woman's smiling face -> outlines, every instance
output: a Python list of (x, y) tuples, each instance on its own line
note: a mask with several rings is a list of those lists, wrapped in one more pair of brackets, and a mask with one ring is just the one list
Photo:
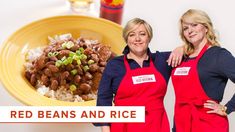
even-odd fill
[(128, 34), (127, 44), (129, 47), (131, 52), (133, 52), (135, 54), (146, 52), (148, 47), (149, 41), (149, 37), (147, 33), (147, 31), (144, 25), (142, 24), (138, 25), (137, 25), (132, 29), (135, 29)]
[(205, 38), (206, 40), (206, 34), (208, 30), (207, 29), (204, 25), (198, 23), (194, 23), (184, 22), (182, 23), (183, 33), (183, 34), (187, 41), (192, 44), (195, 45), (200, 44)]

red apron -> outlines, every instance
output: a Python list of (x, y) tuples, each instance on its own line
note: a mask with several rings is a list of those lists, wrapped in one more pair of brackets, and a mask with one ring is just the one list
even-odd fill
[(174, 119), (176, 128), (176, 132), (228, 132), (228, 121), (227, 117), (221, 116), (217, 114), (211, 114), (205, 113), (210, 109), (204, 108), (203, 104), (208, 100), (212, 100), (211, 98), (207, 96), (200, 82), (197, 69), (197, 65), (200, 59), (208, 48), (208, 47), (207, 43), (196, 58), (197, 59), (193, 59), (186, 62), (182, 62), (181, 65), (174, 69), (171, 76), (172, 77), (172, 81), (175, 91), (176, 100), (175, 109), (175, 114)]
[(114, 100), (115, 106), (145, 106), (145, 112), (146, 110), (145, 119), (145, 123), (111, 123), (111, 132), (168, 132), (170, 131), (168, 119), (164, 107), (163, 101), (166, 91), (167, 86), (166, 82), (164, 78), (155, 68), (150, 57), (150, 67), (139, 68), (131, 70), (125, 56), (124, 58), (124, 62), (126, 69), (126, 74), (121, 82), (117, 92)]

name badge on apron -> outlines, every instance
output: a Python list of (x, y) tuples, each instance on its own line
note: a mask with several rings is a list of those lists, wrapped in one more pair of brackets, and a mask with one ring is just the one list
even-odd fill
[(175, 73), (174, 71), (174, 75), (184, 75), (184, 76), (188, 75), (191, 67), (179, 67), (181, 68), (176, 68)]
[(150, 82), (156, 82), (156, 80), (154, 74), (150, 74), (148, 75), (133, 76), (132, 78), (133, 84), (138, 84)]

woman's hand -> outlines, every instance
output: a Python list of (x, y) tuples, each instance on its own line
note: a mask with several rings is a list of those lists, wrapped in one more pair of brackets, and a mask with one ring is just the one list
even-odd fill
[(171, 53), (167, 61), (169, 66), (170, 64), (172, 67), (176, 67), (176, 66), (180, 65), (181, 62), (183, 57), (184, 51), (184, 50), (183, 46), (182, 46), (175, 48)]
[(209, 113), (213, 113), (223, 116), (227, 116), (227, 115), (226, 111), (227, 107), (217, 103), (216, 102), (211, 100), (207, 100), (205, 104), (204, 102), (204, 107), (207, 108), (212, 109), (206, 112)]
[(101, 127), (102, 131), (103, 132), (110, 132), (110, 126), (103, 126)]

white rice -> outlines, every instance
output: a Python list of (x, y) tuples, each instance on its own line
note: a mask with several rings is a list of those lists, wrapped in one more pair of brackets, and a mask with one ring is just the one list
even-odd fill
[(37, 59), (37, 58), (43, 54), (43, 49), (39, 47), (37, 48), (28, 50), (27, 55), (26, 53), (26, 57), (25, 60), (26, 58), (26, 63), (24, 65), (26, 69), (26, 71), (30, 71), (32, 68), (33, 67), (32, 62)]
[(55, 35), (55, 37), (54, 38), (49, 36), (48, 37), (49, 40), (51, 44), (55, 43), (62, 40), (70, 40), (68, 39), (72, 38), (72, 34), (68, 33), (67, 34), (63, 34), (58, 36), (59, 35)]
[(95, 99), (97, 98), (97, 95), (95, 94), (88, 94), (88, 96), (87, 94), (88, 98)]
[(43, 53), (43, 49), (39, 47), (38, 47), (34, 49), (31, 49), (27, 52), (26, 59), (27, 62), (32, 62), (42, 55)]
[(48, 92), (49, 92), (50, 89), (44, 85), (42, 85), (42, 86), (37, 88), (37, 92), (42, 95), (44, 95)]

